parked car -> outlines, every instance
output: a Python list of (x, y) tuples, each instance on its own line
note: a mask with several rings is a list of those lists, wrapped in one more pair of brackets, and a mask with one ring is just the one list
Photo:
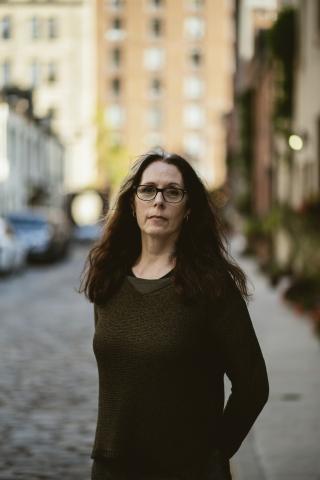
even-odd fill
[(28, 260), (33, 261), (53, 261), (65, 257), (69, 251), (71, 240), (71, 230), (69, 224), (62, 211), (50, 209), (38, 208), (34, 209), (30, 209), (20, 212), (10, 213), (6, 217), (12, 227), (27, 249), (28, 255)]
[(99, 223), (95, 223), (97, 224), (79, 225), (74, 226), (73, 231), (73, 238), (76, 242), (83, 243), (90, 243), (94, 242), (99, 239), (102, 233), (102, 225)]
[(24, 245), (21, 241), (16, 235), (13, 229), (8, 222), (4, 218), (0, 217), (0, 273), (8, 273), (20, 270), (24, 267), (26, 263), (27, 251)]

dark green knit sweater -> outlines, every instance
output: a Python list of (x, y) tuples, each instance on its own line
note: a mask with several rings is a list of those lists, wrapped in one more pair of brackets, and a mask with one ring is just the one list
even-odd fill
[[(97, 362), (99, 375), (99, 401), (96, 433), (91, 458), (117, 459), (121, 462), (134, 464), (150, 470), (162, 472), (178, 472), (190, 465), (206, 461), (213, 450), (218, 448), (226, 459), (230, 458), (239, 448), (267, 400), (269, 389), (266, 367), (245, 302), (236, 288), (232, 284), (226, 301), (200, 307), (184, 304), (177, 294), (171, 281), (148, 293), (140, 293), (126, 278), (117, 293), (103, 306), (94, 305), (95, 321), (95, 333), (93, 339), (93, 347)], [(232, 385), (232, 392), (224, 410), (224, 372), (228, 375)]]

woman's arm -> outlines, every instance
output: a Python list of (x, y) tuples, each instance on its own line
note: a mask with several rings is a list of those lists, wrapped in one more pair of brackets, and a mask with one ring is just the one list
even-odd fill
[(231, 458), (239, 448), (267, 401), (269, 396), (269, 384), (265, 362), (261, 351), (245, 301), (237, 288), (233, 286), (227, 300), (228, 304), (222, 317), (219, 330), (221, 334), (220, 338), (222, 355), (225, 371), (232, 384), (231, 392), (224, 410), (221, 428), (221, 442), (220, 447), (223, 453), (227, 458)]

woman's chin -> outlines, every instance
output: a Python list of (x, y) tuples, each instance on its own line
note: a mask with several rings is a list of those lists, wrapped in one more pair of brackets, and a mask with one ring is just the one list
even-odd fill
[(155, 226), (150, 227), (147, 229), (146, 229), (144, 233), (151, 236), (156, 235), (167, 235), (171, 232), (166, 231), (168, 230), (162, 226), (158, 225), (160, 226), (153, 225)]

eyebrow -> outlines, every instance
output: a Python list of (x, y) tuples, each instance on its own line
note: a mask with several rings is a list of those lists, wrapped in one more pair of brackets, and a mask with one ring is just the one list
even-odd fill
[[(166, 185), (169, 186), (176, 186), (180, 188), (183, 188), (182, 185), (175, 182), (170, 182)], [(141, 185), (156, 185), (156, 183), (151, 181), (147, 182), (145, 182)]]

